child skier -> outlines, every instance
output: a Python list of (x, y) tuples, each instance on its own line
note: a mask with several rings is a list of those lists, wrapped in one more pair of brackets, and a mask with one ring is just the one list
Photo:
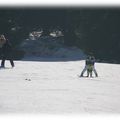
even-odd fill
[(90, 77), (92, 77), (92, 73), (93, 69), (94, 65), (93, 67), (93, 61), (92, 63), (91, 56), (90, 58), (87, 69), (87, 76), (88, 78), (90, 74)]

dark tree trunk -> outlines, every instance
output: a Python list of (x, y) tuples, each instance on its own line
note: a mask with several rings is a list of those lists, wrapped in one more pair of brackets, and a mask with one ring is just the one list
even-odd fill
[(49, 27), (47, 26), (45, 27), (43, 27), (43, 31), (42, 36), (49, 36), (50, 34)]
[(64, 38), (64, 44), (70, 46), (74, 46), (75, 45), (76, 37), (76, 36), (73, 30), (71, 29), (65, 29), (67, 30), (63, 30)]

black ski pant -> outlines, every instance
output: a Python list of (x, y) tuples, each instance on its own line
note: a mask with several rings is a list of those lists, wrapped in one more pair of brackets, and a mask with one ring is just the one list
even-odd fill
[[(3, 57), (1, 62), (1, 66), (4, 67), (5, 67), (5, 60), (8, 60), (4, 57)], [(10, 59), (10, 63), (13, 68), (14, 66), (14, 64), (13, 59), (10, 58), (9, 61)]]

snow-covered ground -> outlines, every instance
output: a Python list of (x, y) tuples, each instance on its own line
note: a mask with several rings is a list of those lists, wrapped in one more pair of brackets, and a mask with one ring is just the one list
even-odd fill
[(100, 63), (96, 63), (96, 69), (100, 77), (88, 78), (85, 77), (81, 78), (78, 77), (84, 67), (84, 60), (80, 61), (68, 61), (64, 62), (52, 61), (54, 62), (48, 61), (15, 61), (15, 68), (11, 69), (9, 62), (10, 61), (6, 61), (6, 69), (0, 69), (0, 113), (44, 113), (63, 114), (70, 113), (77, 114), (90, 113), (94, 114), (99, 113), (105, 114), (112, 113), (120, 113), (120, 73), (119, 75), (120, 69), (120, 65)]

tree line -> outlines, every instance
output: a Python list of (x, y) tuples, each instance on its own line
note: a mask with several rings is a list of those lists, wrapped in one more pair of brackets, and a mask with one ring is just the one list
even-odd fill
[(119, 63), (120, 61), (119, 53), (120, 51), (120, 39), (119, 41), (120, 36), (119, 31), (120, 33), (120, 9), (118, 8), (40, 8), (1, 8), (0, 11), (0, 32), (1, 34), (5, 34), (11, 41), (14, 46), (17, 47), (22, 41), (23, 40), (28, 37), (28, 35), (30, 32), (42, 29), (43, 31), (42, 35), (45, 36), (50, 34), (50, 30), (56, 28), (63, 32), (64, 38), (64, 44), (68, 46), (76, 46), (82, 49), (88, 54), (94, 54), (97, 59), (99, 59), (109, 61), (115, 61)]

